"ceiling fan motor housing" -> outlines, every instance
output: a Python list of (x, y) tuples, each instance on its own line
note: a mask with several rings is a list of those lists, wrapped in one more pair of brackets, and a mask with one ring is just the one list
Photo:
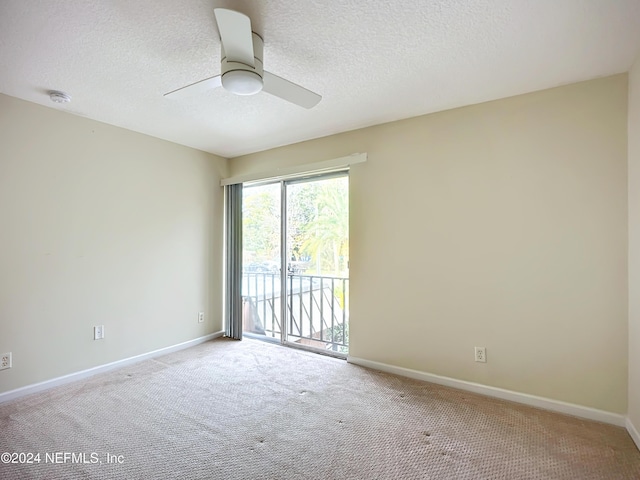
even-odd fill
[(249, 65), (241, 62), (228, 60), (222, 45), (221, 49), (221, 81), (224, 88), (239, 95), (252, 95), (261, 91), (263, 86), (263, 39), (256, 33), (252, 32), (253, 47), (254, 55), (254, 66)]

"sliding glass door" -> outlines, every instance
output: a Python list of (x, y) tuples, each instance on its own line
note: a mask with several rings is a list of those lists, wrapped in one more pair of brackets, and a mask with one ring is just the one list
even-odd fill
[(286, 181), (262, 185), (245, 185), (243, 192), (243, 321), (244, 333), (254, 337), (343, 356), (348, 353), (349, 246), (348, 177), (345, 171), (341, 173)]

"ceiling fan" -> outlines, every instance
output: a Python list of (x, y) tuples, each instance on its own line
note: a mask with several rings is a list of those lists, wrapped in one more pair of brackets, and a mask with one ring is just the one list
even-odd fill
[(233, 93), (240, 95), (253, 95), (259, 92), (264, 91), (307, 109), (312, 108), (321, 100), (321, 96), (303, 87), (273, 74), (263, 69), (263, 39), (251, 29), (251, 22), (248, 16), (236, 11), (217, 7), (214, 12), (221, 39), (221, 74), (207, 78), (164, 94), (165, 97), (176, 98), (203, 92), (220, 86)]

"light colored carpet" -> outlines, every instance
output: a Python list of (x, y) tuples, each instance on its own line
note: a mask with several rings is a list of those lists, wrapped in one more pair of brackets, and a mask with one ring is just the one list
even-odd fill
[[(0, 405), (0, 452), (41, 452), (41, 463), (26, 465), (0, 464), (0, 479), (339, 479), (545, 479), (640, 479), (640, 454), (624, 429), (534, 409), (461, 391), (372, 371), (335, 359), (250, 340), (239, 342), (222, 339), (45, 392)], [(122, 463), (106, 463), (106, 454), (121, 456)], [(86, 454), (63, 462), (62, 452)]]

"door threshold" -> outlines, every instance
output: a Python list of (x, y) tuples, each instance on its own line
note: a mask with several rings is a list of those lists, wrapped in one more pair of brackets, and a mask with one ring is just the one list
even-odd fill
[(329, 350), (324, 350), (304, 345), (299, 345), (292, 342), (282, 343), (279, 339), (262, 335), (244, 332), (243, 335), (248, 338), (272, 344), (291, 348), (339, 359), (346, 360), (348, 354), (336, 352)]

